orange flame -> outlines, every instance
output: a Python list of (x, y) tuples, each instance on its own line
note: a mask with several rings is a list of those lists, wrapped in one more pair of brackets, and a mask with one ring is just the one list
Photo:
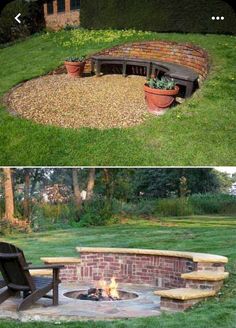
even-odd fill
[(118, 285), (118, 284), (115, 279), (115, 277), (112, 277), (109, 285), (104, 279), (99, 280), (98, 284), (98, 288), (102, 289), (102, 296), (105, 297), (119, 298)]

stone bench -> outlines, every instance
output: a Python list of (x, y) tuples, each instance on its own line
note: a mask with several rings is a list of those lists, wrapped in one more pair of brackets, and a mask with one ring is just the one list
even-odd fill
[(209, 297), (215, 296), (216, 292), (217, 291), (211, 290), (203, 290), (191, 288), (175, 288), (177, 289), (166, 290), (162, 290), (154, 292), (154, 294), (161, 297), (161, 302), (160, 304), (161, 310), (170, 311), (183, 311), (201, 301)]
[(177, 85), (185, 87), (185, 97), (190, 97), (198, 83), (198, 74), (194, 70), (179, 64), (165, 62), (152, 59), (142, 59), (126, 57), (120, 57), (108, 56), (96, 55), (91, 57), (91, 63), (92, 61), (91, 70), (92, 74), (96, 70), (96, 76), (101, 76), (101, 69), (102, 65), (122, 65), (122, 74), (125, 78), (127, 70), (127, 66), (138, 66), (146, 68), (146, 76), (148, 80), (152, 74), (153, 77), (158, 75), (157, 72), (160, 73), (160, 71), (163, 75), (172, 79), (176, 82)]

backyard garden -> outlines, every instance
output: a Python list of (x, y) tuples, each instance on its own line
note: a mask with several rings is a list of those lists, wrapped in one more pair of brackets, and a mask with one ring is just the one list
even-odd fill
[[(235, 83), (235, 36), (144, 32), (133, 30), (91, 30), (67, 28), (57, 32), (40, 33), (0, 48), (0, 58), (2, 62), (0, 88), (3, 99), (0, 112), (1, 128), (0, 136), (1, 164), (24, 165), (148, 165), (232, 165), (235, 159), (235, 118), (235, 99), (234, 95)], [(143, 88), (145, 77), (131, 75), (126, 78), (116, 75), (107, 75), (97, 79), (93, 77), (85, 77), (72, 82), (63, 74), (46, 75), (62, 66), (65, 59), (72, 56), (83, 56), (88, 57), (104, 49), (132, 42), (155, 41), (153, 40), (194, 44), (206, 50), (210, 59), (210, 70), (206, 79), (192, 96), (169, 110), (162, 117), (148, 113), (145, 105)], [(104, 90), (107, 90), (108, 106), (102, 102)], [(81, 109), (77, 110), (77, 96), (81, 102)], [(98, 108), (92, 116), (90, 108)], [(24, 81), (29, 81), (15, 88), (15, 86)], [(10, 101), (5, 101), (10, 94)]]
[[(0, 327), (44, 327), (46, 320), (48, 327), (59, 325), (63, 327), (144, 327), (148, 326), (163, 327), (181, 327), (185, 325), (192, 327), (218, 327), (233, 328), (235, 321), (235, 265), (236, 261), (235, 226), (236, 201), (234, 192), (229, 189), (235, 181), (235, 177), (213, 169), (41, 169), (15, 169), (5, 168), (1, 171), (0, 210), (0, 229), (1, 267), (2, 274), (6, 249), (12, 252), (17, 247), (17, 254), (12, 254), (8, 260), (23, 251), (30, 268), (42, 269), (42, 262), (46, 263), (45, 270), (36, 270), (35, 275), (51, 275), (50, 269), (59, 266), (62, 272), (60, 278), (62, 282), (59, 286), (59, 306), (53, 306), (45, 300), (33, 302), (30, 308), (18, 312), (16, 308), (20, 298), (12, 298), (6, 301), (1, 300), (1, 314)], [(137, 301), (130, 299), (118, 301), (114, 299), (104, 303), (96, 302), (87, 303), (82, 300), (68, 299), (67, 295), (85, 284), (91, 288), (99, 278), (98, 270), (103, 270), (106, 280), (112, 274), (118, 281), (121, 287), (138, 292)], [(191, 287), (182, 285), (184, 281), (176, 277), (186, 277), (198, 273), (196, 278), (201, 280), (199, 285), (193, 279), (191, 290), (203, 293), (212, 293), (210, 298), (204, 300), (181, 313), (165, 312), (153, 291), (168, 290), (181, 284), (180, 292)], [(199, 274), (208, 276), (209, 281), (199, 278)], [(95, 270), (95, 277), (87, 274)], [(132, 269), (124, 269), (132, 263)], [(181, 300), (176, 303), (179, 309)], [(85, 265), (91, 266), (89, 272)], [(85, 322), (80, 319), (91, 319)], [(131, 261), (141, 261), (135, 264)], [(160, 269), (164, 263), (165, 268)]]
[[(235, 237), (235, 228), (236, 222), (234, 217), (220, 216), (203, 216), (199, 217), (179, 217), (178, 219), (168, 218), (153, 218), (152, 220), (142, 219), (130, 219), (121, 224), (108, 227), (103, 227), (68, 229), (37, 233), (26, 234), (22, 234), (6, 237), (2, 240), (15, 244), (24, 250), (28, 260), (36, 264), (40, 262), (39, 257), (46, 256), (76, 256), (75, 246), (125, 247), (134, 248), (185, 250), (200, 252), (206, 252), (224, 255), (228, 257), (229, 263), (226, 270), (230, 272), (230, 277), (225, 283), (225, 285), (218, 296), (214, 298), (201, 303), (194, 308), (184, 313), (170, 314), (163, 314), (158, 317), (153, 317), (138, 319), (127, 320), (109, 321), (65, 323), (61, 322), (47, 323), (47, 327), (54, 327), (56, 324), (62, 327), (143, 327), (151, 326), (156, 327), (181, 327), (184, 325), (191, 327), (233, 328), (235, 325), (235, 311), (236, 305), (235, 301), (236, 293), (235, 286), (236, 282), (235, 275), (236, 252)], [(14, 328), (19, 327), (25, 328), (36, 327), (45, 327), (45, 323), (21, 323), (9, 320), (5, 321), (0, 320), (0, 327), (10, 327)]]

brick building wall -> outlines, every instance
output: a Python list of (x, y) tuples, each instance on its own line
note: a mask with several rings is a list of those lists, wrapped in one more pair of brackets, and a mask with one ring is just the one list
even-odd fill
[[(80, 23), (80, 1), (68, 0), (49, 0), (44, 3), (44, 15), (46, 27), (50, 29), (57, 30), (61, 29), (67, 25), (74, 25), (78, 26)], [(74, 6), (72, 10), (71, 6), (74, 5)], [(74, 1), (73, 3), (71, 2)]]

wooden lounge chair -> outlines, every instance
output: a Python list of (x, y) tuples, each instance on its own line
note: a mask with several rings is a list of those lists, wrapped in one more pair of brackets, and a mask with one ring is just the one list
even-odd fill
[[(15, 295), (20, 292), (23, 292), (23, 299), (18, 307), (18, 311), (25, 310), (42, 297), (53, 299), (53, 305), (58, 305), (58, 286), (60, 282), (59, 277), (59, 271), (64, 265), (55, 265), (33, 266), (29, 265), (26, 261), (22, 251), (13, 245), (5, 243), (0, 243), (0, 271), (4, 280), (6, 288), (0, 294), (0, 304), (2, 303), (10, 297)], [(32, 277), (29, 270), (33, 270), (36, 269), (52, 269), (52, 278), (38, 277)], [(52, 290), (52, 296), (47, 294)]]

